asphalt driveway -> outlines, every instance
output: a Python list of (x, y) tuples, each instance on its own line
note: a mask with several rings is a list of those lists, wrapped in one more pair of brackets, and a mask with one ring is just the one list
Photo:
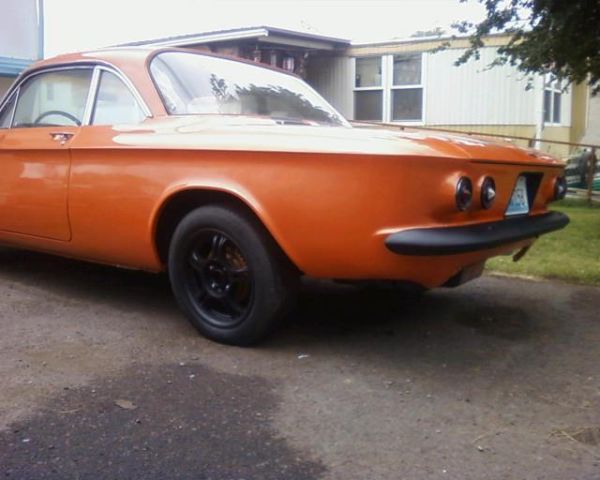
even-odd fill
[(313, 282), (306, 285), (290, 324), (257, 349), (224, 347), (199, 337), (175, 307), (165, 277), (119, 270), (9, 249), (0, 249), (0, 477), (20, 479), (345, 479), (600, 479), (600, 288), (486, 276), (459, 289), (432, 291), (419, 300), (383, 297), (349, 287)]

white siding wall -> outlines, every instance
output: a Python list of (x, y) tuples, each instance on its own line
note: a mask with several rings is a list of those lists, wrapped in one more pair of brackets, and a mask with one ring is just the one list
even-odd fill
[(344, 116), (349, 119), (353, 118), (353, 65), (351, 57), (332, 57), (312, 58), (309, 63), (307, 79), (308, 83), (316, 90)]
[(0, 0), (0, 57), (7, 57), (23, 59), (37, 59), (39, 46), (38, 29), (37, 0)]
[[(469, 125), (536, 126), (541, 122), (543, 107), (543, 78), (533, 78), (532, 89), (527, 89), (528, 78), (514, 67), (507, 65), (488, 68), (496, 57), (496, 47), (482, 48), (480, 61), (472, 60), (458, 67), (453, 64), (465, 50), (461, 49), (452, 49), (434, 53), (423, 53), (424, 120), (424, 125), (463, 126)], [(348, 119), (354, 118), (354, 96), (353, 58), (344, 56), (312, 58), (308, 67), (308, 82)], [(571, 127), (571, 92), (562, 93), (561, 104), (561, 126)]]
[(456, 124), (461, 125), (476, 124), (480, 125), (535, 124), (535, 96), (533, 90), (526, 90), (527, 79), (512, 66), (498, 66), (490, 69), (486, 68), (496, 57), (496, 48), (483, 48), (480, 61), (471, 61), (458, 67), (453, 64), (465, 50), (450, 50), (427, 54), (426, 97), (425, 123), (432, 125), (447, 125)]

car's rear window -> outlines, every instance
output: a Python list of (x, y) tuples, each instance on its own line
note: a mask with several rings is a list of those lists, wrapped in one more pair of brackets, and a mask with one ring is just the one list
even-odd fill
[(199, 54), (180, 52), (164, 52), (157, 55), (151, 62), (150, 71), (169, 114), (175, 115), (196, 114), (231, 114), (264, 116), (284, 121), (338, 125), (347, 125), (346, 121), (323, 98), (304, 82), (295, 76), (242, 62)]

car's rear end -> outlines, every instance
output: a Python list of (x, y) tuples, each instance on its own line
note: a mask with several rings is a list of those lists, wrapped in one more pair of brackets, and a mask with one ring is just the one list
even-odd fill
[(450, 137), (450, 142), (459, 143), (467, 158), (422, 158), (403, 161), (402, 199), (404, 203), (401, 225), (380, 229), (377, 235), (390, 252), (398, 256), (400, 260), (390, 262), (399, 267), (398, 276), (405, 276), (426, 286), (457, 285), (480, 274), (487, 259), (500, 254), (516, 254), (519, 259), (538, 236), (563, 228), (569, 221), (563, 213), (548, 211), (548, 203), (565, 197), (566, 187), (563, 164), (540, 153), (507, 145)]

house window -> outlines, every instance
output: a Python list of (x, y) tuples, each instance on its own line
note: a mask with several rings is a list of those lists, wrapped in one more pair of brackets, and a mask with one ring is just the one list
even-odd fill
[(416, 55), (397, 55), (392, 58), (393, 71), (391, 91), (392, 104), (391, 111), (391, 121), (421, 121), (423, 117), (423, 98), (422, 75), (422, 57), (420, 53)]
[(561, 82), (553, 77), (548, 77), (545, 83), (544, 96), (544, 123), (549, 124), (561, 124), (561, 108), (562, 94), (563, 92)]
[(355, 77), (354, 100), (355, 112), (354, 119), (359, 120), (369, 120), (390, 122), (394, 121), (405, 122), (423, 122), (423, 69), (422, 54), (386, 55), (379, 57), (355, 58)]
[(369, 57), (367, 58), (356, 58), (355, 71), (355, 96), (354, 100), (355, 106), (355, 119), (360, 120), (366, 120), (383, 121), (383, 92), (382, 69), (382, 57)]

